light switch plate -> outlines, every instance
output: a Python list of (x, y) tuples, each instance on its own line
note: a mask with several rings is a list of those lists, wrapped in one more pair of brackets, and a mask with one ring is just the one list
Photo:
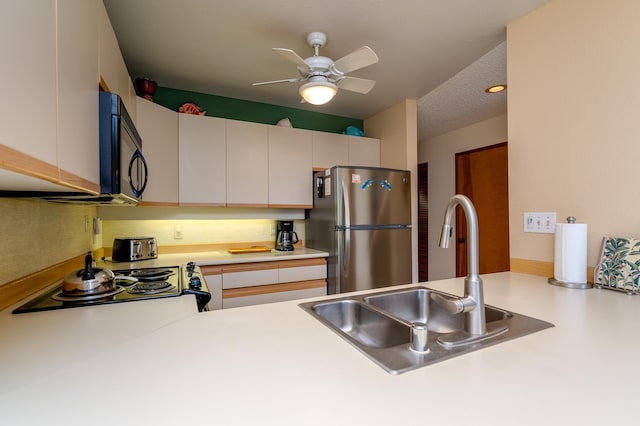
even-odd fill
[(555, 233), (556, 217), (556, 212), (524, 212), (524, 232), (535, 233)]

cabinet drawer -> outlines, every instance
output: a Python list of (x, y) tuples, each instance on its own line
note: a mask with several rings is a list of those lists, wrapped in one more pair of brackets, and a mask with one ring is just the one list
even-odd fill
[(223, 289), (230, 289), (242, 287), (258, 286), (268, 284), (273, 284), (278, 283), (278, 274), (277, 263), (275, 261), (272, 269), (253, 269), (240, 270), (237, 272), (228, 272), (226, 267), (223, 268), (222, 281), (223, 279)]
[(223, 309), (237, 307), (276, 302), (323, 296), (327, 295), (326, 284), (325, 280), (314, 280), (301, 282), (250, 287), (227, 290), (223, 290)]
[(316, 258), (312, 259), (305, 259), (279, 262), (279, 283), (304, 281), (322, 279), (322, 280), (326, 279), (327, 271), (326, 262), (324, 258), (319, 259)]
[(327, 273), (326, 263), (325, 265), (321, 265), (287, 268), (281, 268), (279, 271), (279, 282), (284, 283), (320, 279), (326, 279)]

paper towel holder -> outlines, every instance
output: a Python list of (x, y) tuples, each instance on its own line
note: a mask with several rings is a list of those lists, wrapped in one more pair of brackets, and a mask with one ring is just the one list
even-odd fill
[[(548, 283), (554, 285), (567, 288), (578, 289), (589, 289), (593, 287), (593, 283), (587, 282), (582, 283), (572, 282), (568, 282), (557, 280), (553, 277), (548, 278)], [(576, 223), (576, 218), (573, 216), (566, 217), (567, 223), (573, 224)]]

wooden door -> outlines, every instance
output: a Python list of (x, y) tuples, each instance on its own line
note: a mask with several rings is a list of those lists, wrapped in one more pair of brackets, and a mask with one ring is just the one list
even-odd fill
[(428, 195), (428, 163), (423, 163), (418, 165), (418, 252), (418, 262), (419, 282), (428, 281), (428, 226), (429, 222)]
[[(466, 195), (473, 202), (478, 216), (479, 228), (479, 270), (481, 274), (506, 271), (510, 270), (509, 253), (509, 213), (508, 190), (508, 147), (507, 142), (456, 154), (456, 193)], [(465, 276), (467, 272), (467, 236), (466, 219), (460, 206), (456, 213), (456, 276)]]

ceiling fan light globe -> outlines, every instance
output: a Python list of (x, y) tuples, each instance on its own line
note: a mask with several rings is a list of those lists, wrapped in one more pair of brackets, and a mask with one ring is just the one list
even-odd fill
[(315, 105), (322, 105), (327, 103), (334, 97), (337, 92), (337, 87), (335, 84), (328, 82), (310, 82), (300, 86), (299, 92), (306, 102)]

